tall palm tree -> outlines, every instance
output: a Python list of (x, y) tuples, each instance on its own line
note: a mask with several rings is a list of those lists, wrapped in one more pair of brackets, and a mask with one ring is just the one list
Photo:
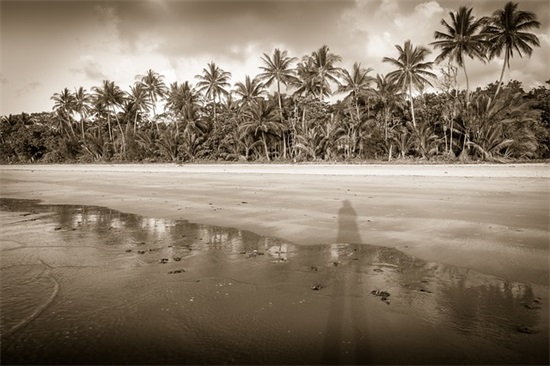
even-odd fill
[(278, 104), (280, 115), (282, 120), (282, 115), (281, 84), (287, 86), (295, 80), (295, 76), (291, 64), (297, 60), (295, 57), (289, 57), (286, 50), (281, 51), (280, 49), (276, 48), (273, 53), (272, 57), (264, 53), (261, 59), (264, 62), (265, 66), (260, 66), (260, 68), (263, 72), (257, 76), (258, 78), (263, 81), (266, 87), (270, 87), (275, 81), (277, 85)]
[(389, 80), (396, 83), (404, 90), (408, 90), (410, 101), (413, 126), (416, 128), (416, 123), (414, 111), (413, 87), (421, 92), (426, 84), (432, 85), (427, 78), (436, 78), (436, 75), (429, 71), (427, 71), (432, 69), (433, 62), (426, 62), (425, 58), (431, 52), (424, 46), (413, 47), (411, 40), (406, 40), (403, 47), (396, 45), (395, 46), (399, 53), (398, 59), (388, 57), (384, 57), (382, 61), (387, 62), (397, 67), (397, 69), (387, 74)]
[(156, 115), (156, 110), (155, 106), (158, 99), (159, 98), (163, 97), (167, 90), (167, 88), (163, 81), (164, 77), (151, 69), (148, 69), (145, 75), (139, 76), (137, 77), (142, 84), (149, 97), (152, 106), (153, 114)]
[(187, 122), (190, 118), (188, 117), (193, 114), (198, 110), (199, 96), (190, 83), (187, 81), (179, 85), (177, 82), (171, 83), (165, 98), (165, 110), (170, 110), (178, 119), (176, 126), (179, 133), (179, 121)]
[(137, 128), (137, 122), (138, 118), (142, 112), (147, 112), (151, 109), (152, 105), (150, 95), (145, 87), (144, 83), (138, 82), (130, 87), (130, 91), (127, 96), (127, 99), (134, 104), (134, 115), (133, 128), (134, 134), (136, 134)]
[[(73, 94), (67, 89), (69, 88), (65, 88), (59, 93), (55, 93), (50, 99), (54, 101), (54, 105), (52, 109), (55, 110), (60, 118), (61, 126), (68, 126), (71, 133), (74, 138), (76, 136), (72, 124), (73, 124), (71, 115), (74, 110), (75, 106), (75, 98)], [(61, 128), (65, 129), (64, 127)]]
[(180, 84), (177, 82), (171, 83), (168, 91), (165, 96), (165, 109), (168, 109), (176, 113), (182, 111), (186, 106), (190, 104), (194, 105), (198, 104), (200, 98), (196, 91), (191, 84), (187, 81), (183, 82), (185, 83)]
[(324, 45), (309, 56), (305, 57), (311, 61), (312, 65), (315, 72), (321, 88), (319, 95), (319, 100), (322, 101), (326, 91), (329, 95), (331, 94), (330, 81), (340, 85), (339, 79), (342, 72), (341, 68), (334, 66), (334, 64), (342, 60), (341, 56), (332, 53), (327, 45)]
[(455, 61), (463, 69), (466, 81), (466, 100), (469, 101), (469, 80), (465, 60), (465, 55), (472, 59), (477, 58), (485, 62), (487, 45), (484, 33), (482, 31), (487, 19), (484, 17), (477, 19), (472, 15), (472, 9), (462, 6), (455, 12), (448, 12), (451, 19), (451, 25), (445, 19), (441, 19), (441, 23), (445, 28), (446, 33), (438, 31), (434, 32), (434, 38), (437, 40), (429, 44), (436, 48), (441, 48), (441, 53), (436, 57), (435, 62), (439, 63), (447, 58)]
[(506, 67), (510, 68), (510, 60), (514, 55), (514, 49), (519, 56), (523, 57), (522, 52), (530, 57), (534, 46), (540, 47), (540, 43), (538, 37), (528, 31), (534, 28), (539, 28), (541, 23), (536, 20), (536, 15), (532, 12), (518, 10), (518, 3), (508, 2), (503, 9), (496, 10), (492, 15), (484, 31), (486, 35), (489, 46), (489, 58), (500, 57), (504, 52), (504, 62), (495, 94), (495, 98), (499, 92)]
[(317, 73), (311, 59), (306, 57), (297, 66), (295, 70), (297, 77), (293, 80), (291, 85), (296, 89), (292, 96), (312, 97), (315, 98), (319, 95), (328, 96), (330, 95), (328, 89), (323, 89), (321, 86), (321, 81), (317, 77)]
[(359, 97), (366, 94), (371, 82), (375, 80), (375, 79), (367, 74), (374, 70), (371, 68), (362, 68), (360, 63), (355, 62), (353, 66), (351, 74), (346, 69), (342, 70), (342, 83), (337, 90), (340, 92), (348, 92), (354, 103), (358, 120), (360, 119), (359, 104), (358, 106)]
[(258, 98), (262, 96), (266, 93), (264, 86), (260, 81), (258, 77), (252, 79), (246, 74), (244, 82), (236, 82), (235, 87), (234, 93), (241, 97), (240, 101), (241, 105), (246, 105), (250, 103)]
[(107, 118), (109, 134), (110, 140), (113, 141), (113, 137), (110, 119), (112, 113), (115, 117), (116, 121), (120, 130), (123, 146), (124, 149), (125, 145), (125, 139), (124, 134), (116, 113), (116, 108), (122, 105), (125, 95), (121, 88), (112, 81), (107, 80), (103, 80), (102, 87), (92, 87), (95, 94), (96, 100), (100, 105), (104, 105), (107, 112)]
[(80, 116), (80, 123), (82, 139), (85, 140), (85, 128), (86, 118), (91, 109), (92, 101), (92, 96), (87, 92), (85, 88), (79, 87), (74, 94), (74, 109)]
[(194, 76), (199, 80), (196, 85), (199, 92), (203, 92), (208, 99), (213, 103), (214, 122), (216, 118), (216, 99), (221, 100), (221, 95), (227, 95), (228, 91), (227, 89), (230, 85), (229, 81), (231, 77), (231, 73), (225, 71), (217, 66), (214, 62), (210, 62), (203, 70), (203, 74)]

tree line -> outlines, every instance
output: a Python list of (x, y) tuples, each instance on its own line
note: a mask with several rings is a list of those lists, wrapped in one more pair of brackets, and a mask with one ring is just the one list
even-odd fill
[[(441, 19), (442, 30), (435, 31), (431, 47), (440, 52), (433, 61), (427, 60), (432, 51), (423, 45), (416, 46), (409, 40), (396, 47), (395, 57), (384, 57), (382, 61), (393, 66), (394, 70), (385, 75), (378, 74), (356, 62), (349, 71), (337, 65), (343, 60), (325, 45), (299, 59), (280, 49), (261, 56), (262, 65), (256, 75), (232, 84), (230, 74), (211, 61), (196, 77), (195, 85), (188, 81), (166, 84), (163, 76), (152, 70), (135, 77), (135, 83), (125, 90), (108, 79), (89, 91), (81, 87), (71, 91), (67, 88), (52, 96), (52, 112), (3, 116), (0, 125), (0, 160), (4, 162), (147, 162), (224, 161), (324, 161), (385, 160), (414, 158), (449, 161), (479, 159), (483, 160), (538, 159), (550, 157), (550, 82), (526, 92), (518, 81), (501, 82), (514, 56), (531, 56), (534, 47), (540, 46), (538, 38), (529, 30), (541, 27), (534, 13), (520, 10), (517, 4), (510, 2), (490, 16), (475, 18), (472, 8), (462, 7), (449, 13), (450, 20)], [(468, 58), (489, 62), (502, 56), (504, 63), (498, 81), (471, 91), (467, 70)], [(459, 89), (457, 79), (460, 69), (465, 75), (466, 89)], [(327, 99), (335, 93), (342, 95), (342, 99), (332, 103)]]

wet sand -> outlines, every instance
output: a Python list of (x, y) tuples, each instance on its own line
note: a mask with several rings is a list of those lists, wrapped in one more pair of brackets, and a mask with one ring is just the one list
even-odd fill
[[(98, 205), (152, 217), (189, 220), (193, 222), (242, 229), (304, 245), (334, 243), (338, 241), (351, 241), (395, 248), (425, 260), (471, 269), (510, 280), (548, 285), (549, 278), (549, 200), (550, 164), (527, 164), (523, 165), (206, 165), (83, 165), (0, 166), (1, 197), (39, 199), (46, 203)], [(348, 228), (338, 224), (338, 213), (346, 201), (357, 215)]]
[[(43, 205), (37, 201), (0, 199), (0, 277), (0, 364), (458, 364), (548, 364), (548, 286), (511, 281), (464, 268), (426, 261), (392, 248), (367, 244), (298, 245), (278, 238), (261, 236), (247, 231), (123, 213), (109, 208), (79, 205)], [(356, 228), (357, 214), (349, 202), (338, 211), (339, 235)]]

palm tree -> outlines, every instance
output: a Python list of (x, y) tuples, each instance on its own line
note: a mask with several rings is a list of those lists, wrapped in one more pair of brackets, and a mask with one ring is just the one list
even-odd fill
[(384, 124), (384, 137), (386, 141), (388, 138), (388, 128), (389, 120), (395, 108), (401, 106), (404, 101), (402, 89), (399, 85), (393, 82), (387, 77), (384, 75), (377, 74), (376, 79), (376, 88), (373, 92), (375, 99), (381, 104)]
[(156, 110), (155, 106), (158, 98), (163, 97), (167, 90), (166, 86), (163, 81), (164, 77), (151, 69), (148, 69), (145, 75), (139, 76), (137, 77), (139, 81), (143, 84), (145, 90), (149, 97), (151, 105), (152, 105), (153, 115), (156, 115)]
[(150, 95), (147, 90), (144, 84), (140, 82), (136, 82), (133, 86), (130, 87), (130, 91), (127, 96), (127, 99), (134, 104), (134, 117), (133, 128), (134, 134), (136, 134), (137, 126), (137, 122), (138, 118), (142, 111), (147, 112), (151, 108), (152, 104), (150, 99)]
[(296, 73), (297, 77), (290, 84), (296, 89), (292, 96), (313, 97), (323, 94), (325, 97), (330, 95), (327, 89), (322, 89), (320, 80), (317, 78), (317, 74), (314, 68), (313, 63), (311, 59), (307, 58), (297, 65), (296, 69)]
[(107, 112), (107, 118), (109, 134), (110, 140), (113, 141), (112, 128), (111, 129), (110, 119), (111, 113), (114, 114), (117, 123), (121, 133), (123, 148), (125, 144), (125, 139), (124, 134), (116, 113), (116, 107), (120, 106), (124, 100), (125, 95), (123, 91), (112, 81), (107, 80), (103, 80), (102, 87), (93, 87), (93, 90), (96, 96), (96, 100), (100, 105), (104, 105)]
[(282, 121), (282, 104), (280, 87), (281, 83), (287, 86), (295, 80), (294, 72), (290, 66), (294, 62), (298, 59), (294, 57), (289, 57), (286, 50), (282, 51), (276, 48), (273, 53), (272, 57), (264, 53), (262, 58), (261, 58), (265, 65), (259, 68), (264, 71), (258, 75), (258, 78), (263, 81), (266, 87), (270, 87), (275, 80), (277, 84), (278, 105), (280, 112), (280, 116)]
[(260, 97), (266, 93), (264, 86), (260, 81), (258, 77), (252, 79), (247, 74), (244, 82), (237, 82), (235, 85), (235, 94), (241, 97), (240, 101), (241, 105), (247, 105), (253, 101)]
[(218, 67), (214, 62), (210, 62), (203, 70), (203, 74), (194, 76), (200, 81), (196, 84), (199, 92), (204, 92), (205, 96), (213, 103), (214, 122), (216, 118), (216, 99), (221, 100), (221, 95), (227, 95), (228, 93), (226, 88), (230, 86), (229, 81), (231, 74)]
[(495, 94), (496, 97), (501, 87), (505, 69), (506, 67), (510, 68), (510, 60), (514, 55), (514, 49), (519, 56), (523, 57), (522, 52), (530, 57), (534, 46), (540, 47), (540, 43), (537, 36), (528, 32), (531, 29), (540, 27), (541, 23), (536, 20), (536, 16), (533, 12), (517, 10), (518, 3), (508, 2), (503, 9), (496, 10), (492, 15), (487, 26), (483, 31), (486, 35), (489, 46), (489, 58), (500, 57), (504, 52), (504, 62)]
[(82, 87), (79, 87), (74, 94), (74, 109), (80, 116), (80, 123), (82, 138), (84, 141), (85, 137), (85, 126), (86, 118), (91, 109), (92, 99), (91, 95)]
[(360, 115), (358, 101), (360, 96), (365, 95), (368, 89), (371, 82), (375, 80), (375, 79), (367, 74), (374, 70), (371, 68), (366, 69), (362, 68), (360, 63), (355, 62), (353, 66), (351, 74), (346, 70), (342, 70), (342, 83), (339, 87), (338, 92), (350, 92), (349, 95), (352, 99), (354, 103), (358, 120), (360, 119)]
[(331, 92), (330, 83), (332, 81), (338, 85), (340, 84), (339, 79), (342, 72), (341, 68), (335, 67), (334, 64), (342, 60), (341, 56), (331, 53), (327, 45), (323, 45), (322, 47), (312, 53), (311, 56), (306, 56), (307, 59), (311, 60), (312, 66), (320, 85), (321, 89), (319, 95), (319, 100), (322, 101), (326, 91), (330, 96)]
[(72, 119), (71, 115), (74, 110), (75, 106), (75, 98), (73, 94), (67, 89), (69, 88), (65, 88), (59, 93), (55, 93), (50, 99), (54, 101), (54, 105), (52, 109), (56, 111), (61, 121), (60, 125), (61, 125), (63, 130), (66, 129), (62, 126), (68, 126), (71, 132), (72, 136), (76, 136), (72, 124)]
[(273, 134), (278, 135), (281, 129), (280, 122), (278, 119), (276, 111), (273, 104), (266, 101), (260, 98), (251, 103), (243, 112), (243, 119), (244, 121), (239, 128), (246, 134), (253, 133), (254, 137), (260, 134), (263, 145), (266, 158), (269, 162), (270, 158), (267, 143), (267, 134)]
[(441, 53), (436, 57), (435, 62), (439, 63), (447, 58), (456, 61), (459, 66), (463, 68), (466, 81), (466, 100), (469, 101), (469, 82), (465, 60), (465, 56), (472, 58), (478, 58), (484, 62), (486, 58), (486, 41), (484, 33), (480, 32), (487, 21), (485, 17), (477, 19), (471, 14), (472, 8), (461, 6), (456, 13), (449, 12), (451, 19), (451, 24), (442, 18), (441, 23), (446, 29), (446, 33), (438, 31), (434, 32), (434, 38), (437, 40), (429, 44), (433, 46), (441, 49)]
[(176, 123), (177, 131), (179, 132), (179, 121), (185, 121), (185, 116), (186, 112), (189, 108), (196, 109), (199, 101), (199, 96), (189, 82), (187, 81), (182, 84), (175, 82), (171, 84), (168, 91), (165, 96), (165, 110), (170, 110), (177, 119)]
[(436, 78), (436, 75), (429, 71), (432, 68), (433, 62), (425, 62), (425, 58), (430, 52), (425, 46), (413, 47), (411, 40), (406, 40), (403, 47), (396, 45), (395, 46), (399, 53), (398, 59), (388, 57), (384, 57), (382, 61), (387, 62), (397, 67), (397, 69), (387, 74), (390, 81), (397, 84), (404, 90), (408, 90), (410, 100), (412, 121), (415, 129), (416, 123), (414, 112), (413, 91), (413, 87), (420, 91), (423, 90), (425, 84), (432, 85), (427, 78)]

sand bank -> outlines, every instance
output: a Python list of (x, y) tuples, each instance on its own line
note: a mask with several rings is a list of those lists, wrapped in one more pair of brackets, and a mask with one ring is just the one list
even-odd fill
[[(0, 192), (2, 197), (40, 199), (47, 203), (100, 205), (131, 213), (246, 229), (263, 235), (275, 236), (299, 244), (332, 243), (346, 240), (392, 247), (424, 259), (472, 269), (512, 280), (549, 284), (549, 200), (550, 164), (502, 165), (255, 165), (13, 165), (0, 167)], [(353, 215), (348, 215), (348, 222), (342, 226), (342, 207), (351, 207)]]

